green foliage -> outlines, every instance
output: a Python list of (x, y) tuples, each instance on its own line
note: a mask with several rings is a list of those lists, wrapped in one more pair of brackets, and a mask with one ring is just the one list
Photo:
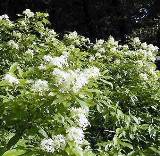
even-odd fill
[(160, 101), (159, 78), (159, 72), (155, 70), (154, 61), (158, 48), (145, 43), (141, 43), (138, 38), (134, 38), (128, 45), (121, 45), (111, 37), (107, 41), (99, 40), (94, 44), (84, 37), (79, 35), (75, 32), (66, 34), (61, 41), (54, 30), (48, 28), (49, 23), (47, 19), (48, 15), (43, 13), (34, 13), (27, 9), (23, 13), (17, 21), (12, 23), (6, 15), (0, 16), (0, 43), (1, 55), (0, 70), (1, 74), (0, 87), (0, 152), (2, 156), (19, 155), (35, 156), (42, 155), (72, 156), (117, 155), (158, 155), (160, 151), (159, 147), (160, 143), (159, 137), (160, 130), (159, 105)]

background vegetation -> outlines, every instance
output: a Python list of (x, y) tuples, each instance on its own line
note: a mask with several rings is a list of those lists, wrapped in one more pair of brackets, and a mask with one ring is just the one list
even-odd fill
[(63, 156), (121, 156), (158, 156), (160, 152), (160, 91), (159, 87), (160, 83), (160, 74), (154, 63), (158, 52), (158, 47), (141, 41), (138, 37), (129, 39), (125, 45), (115, 40), (111, 35), (107, 40), (100, 39), (93, 43), (87, 38), (78, 34), (76, 31), (67, 33), (60, 37), (50, 26), (48, 19), (48, 14), (39, 12), (34, 13), (27, 9), (19, 17), (16, 21), (11, 21), (7, 15), (0, 16), (0, 61), (0, 128), (0, 154), (4, 156), (16, 156), (20, 155), (33, 156), (48, 156), (52, 155)]

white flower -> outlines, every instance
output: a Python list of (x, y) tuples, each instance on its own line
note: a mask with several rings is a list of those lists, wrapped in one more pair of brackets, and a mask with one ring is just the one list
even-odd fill
[(120, 64), (120, 60), (118, 59), (117, 59), (113, 62), (116, 64)]
[(48, 33), (50, 36), (55, 36), (56, 34), (57, 33), (53, 30), (49, 30)]
[(140, 73), (140, 78), (143, 80), (148, 80), (148, 77), (146, 73)]
[(114, 39), (111, 35), (108, 40), (109, 43), (114, 44), (115, 40)]
[(74, 70), (75, 71), (69, 70), (68, 72), (60, 70), (61, 69), (54, 69), (53, 73), (51, 73), (57, 77), (59, 82), (57, 83), (60, 85), (62, 85), (63, 84), (65, 88), (70, 89), (74, 92), (76, 93), (77, 92), (84, 86), (88, 83), (90, 78), (95, 78), (100, 75), (99, 69), (95, 67), (91, 67), (93, 68), (86, 69), (82, 71), (78, 70), (80, 69)]
[(68, 66), (68, 62), (67, 61), (68, 57), (68, 53), (67, 52), (65, 53), (59, 57), (53, 57), (49, 55), (45, 55), (44, 58), (45, 61), (60, 68), (62, 68), (64, 66)]
[(96, 50), (100, 49), (104, 42), (104, 40), (100, 39), (101, 40), (97, 40), (95, 45), (93, 47), (94, 50)]
[(71, 76), (70, 73), (68, 73), (57, 68), (53, 70), (55, 71), (52, 72), (52, 74), (58, 77), (59, 79), (58, 85), (59, 84), (64, 84), (70, 81), (71, 80)]
[(54, 141), (51, 139), (45, 139), (41, 141), (41, 146), (42, 150), (43, 150), (50, 153), (54, 153), (55, 150), (54, 145)]
[(114, 47), (110, 49), (111, 51), (115, 52), (117, 49), (118, 48)]
[(8, 20), (9, 18), (7, 14), (3, 14), (5, 15), (1, 15), (0, 18), (0, 19), (4, 19)]
[(142, 68), (144, 64), (142, 60), (137, 60), (139, 61), (135, 61), (136, 64)]
[(19, 32), (13, 31), (13, 36), (20, 38), (21, 38), (22, 34)]
[(90, 62), (95, 60), (95, 57), (94, 56), (90, 56), (89, 61)]
[(104, 43), (104, 40), (100, 39), (98, 40), (97, 40), (96, 44), (101, 45)]
[(108, 40), (108, 43), (113, 46), (117, 46), (116, 47), (118, 46), (118, 41), (115, 41), (113, 37), (111, 35)]
[(39, 65), (41, 66), (37, 67), (41, 70), (45, 70), (46, 68), (46, 66), (42, 64)]
[(66, 144), (65, 137), (64, 136), (60, 134), (60, 135), (53, 136), (51, 140), (51, 138), (42, 140), (41, 142), (41, 146), (42, 150), (43, 150), (50, 153), (54, 153), (56, 151), (63, 150), (65, 148)]
[(80, 128), (72, 127), (68, 129), (67, 132), (68, 133), (67, 136), (69, 141), (73, 141), (77, 144), (82, 144), (84, 141), (84, 136), (85, 138), (83, 130)]
[(82, 129), (86, 129), (86, 127), (90, 124), (87, 118), (84, 114), (80, 114), (82, 115), (79, 115), (79, 119), (77, 121), (79, 125)]
[(56, 95), (52, 92), (51, 92), (47, 95), (49, 96), (53, 96)]
[(34, 54), (34, 51), (30, 49), (29, 49), (24, 53), (31, 56), (32, 58)]
[(49, 83), (45, 80), (42, 80), (38, 79), (40, 80), (36, 80), (32, 87), (33, 90), (37, 92), (41, 92), (46, 91), (49, 89), (48, 84)]
[(136, 45), (141, 43), (139, 38), (137, 37), (136, 36), (133, 40), (133, 43)]
[(5, 80), (12, 84), (17, 84), (15, 85), (19, 84), (19, 80), (13, 76), (9, 74), (7, 74), (4, 76), (4, 80)]
[(46, 55), (43, 57), (44, 61), (49, 62), (51, 62), (53, 58), (49, 55)]
[(129, 47), (130, 46), (126, 45), (121, 46), (124, 48), (122, 49), (129, 49)]
[(95, 57), (100, 58), (103, 56), (98, 52), (95, 54)]
[(147, 49), (147, 47), (148, 47), (146, 42), (145, 42), (141, 44), (141, 46), (143, 49)]
[(86, 75), (86, 74), (82, 72), (78, 74), (75, 79), (75, 83), (73, 87), (73, 91), (76, 92), (78, 92), (81, 88), (87, 84), (89, 79), (88, 75)]
[(95, 78), (99, 76), (100, 74), (99, 69), (96, 67), (92, 67), (87, 69), (86, 69), (82, 72), (77, 73), (77, 75), (75, 79), (75, 84), (73, 86), (73, 91), (76, 92), (77, 92), (84, 86), (88, 83), (90, 78)]
[(101, 54), (105, 53), (105, 48), (100, 48), (97, 50), (99, 53), (103, 53)]
[(81, 42), (83, 43), (87, 42), (90, 43), (90, 42), (89, 38), (85, 38), (84, 36), (81, 36)]
[(84, 108), (71, 108), (71, 115), (73, 119), (76, 119), (74, 120), (78, 123), (79, 127), (82, 127), (80, 128), (84, 129), (90, 124), (86, 116), (87, 114), (88, 116), (88, 111), (89, 111), (88, 107)]
[(67, 38), (72, 40), (77, 39), (78, 35), (76, 31), (72, 32), (67, 35), (68, 34), (65, 35)]
[(92, 67), (90, 68), (84, 70), (84, 71), (87, 75), (88, 73), (89, 78), (95, 78), (99, 76), (100, 76), (100, 72), (98, 68), (96, 67)]
[(8, 45), (15, 49), (19, 49), (19, 47), (17, 43), (14, 42), (16, 41), (10, 40), (8, 43)]
[(60, 134), (60, 135), (53, 136), (54, 146), (56, 150), (63, 149), (65, 148), (66, 144), (65, 137), (64, 136)]
[(89, 110), (89, 108), (87, 107), (83, 108), (71, 108), (71, 113), (75, 115), (76, 113), (76, 115), (79, 114), (86, 114), (84, 115), (88, 114)]
[(159, 48), (157, 46), (153, 46), (153, 44), (149, 44), (148, 46), (148, 50), (151, 51), (158, 51)]
[(33, 11), (32, 13), (30, 9), (25, 9), (27, 10), (23, 11), (23, 15), (24, 14), (29, 18), (34, 16), (34, 15)]
[(67, 59), (68, 56), (61, 55), (60, 57), (54, 57), (51, 63), (52, 64), (59, 67), (60, 68), (62, 68), (64, 66), (68, 66)]

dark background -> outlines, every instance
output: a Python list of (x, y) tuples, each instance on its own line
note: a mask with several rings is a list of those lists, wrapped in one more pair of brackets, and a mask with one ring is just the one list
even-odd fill
[(0, 14), (8, 14), (11, 19), (14, 20), (17, 18), (16, 14), (20, 13), (24, 10), (28, 8), (35, 12), (35, 11), (48, 12), (50, 16), (50, 20), (54, 29), (59, 33), (63, 35), (63, 33), (76, 30), (80, 34), (90, 38), (93, 41), (100, 38), (106, 39), (110, 35), (123, 42), (130, 36), (132, 37), (139, 36), (141, 40), (155, 45), (160, 46), (160, 19), (159, 21), (160, 13), (160, 0), (0, 0)]

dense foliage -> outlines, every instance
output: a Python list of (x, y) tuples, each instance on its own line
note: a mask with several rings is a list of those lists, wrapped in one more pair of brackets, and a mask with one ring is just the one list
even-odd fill
[(49, 23), (47, 19), (48, 14), (40, 13), (34, 13), (27, 9), (23, 13), (16, 22), (10, 21), (7, 15), (0, 16), (0, 60), (0, 72), (1, 74), (0, 85), (0, 153), (4, 156), (19, 155), (34, 156), (38, 155), (77, 156), (95, 156), (93, 155), (107, 156), (136, 155), (155, 156), (160, 154), (160, 107), (159, 72), (155, 70), (154, 63), (158, 48), (150, 44), (143, 43), (137, 38), (132, 39), (127, 45), (121, 45), (111, 37), (106, 41), (99, 40), (94, 44), (87, 38), (78, 35), (77, 32), (68, 33), (60, 40), (58, 36), (54, 30), (48, 28)]

